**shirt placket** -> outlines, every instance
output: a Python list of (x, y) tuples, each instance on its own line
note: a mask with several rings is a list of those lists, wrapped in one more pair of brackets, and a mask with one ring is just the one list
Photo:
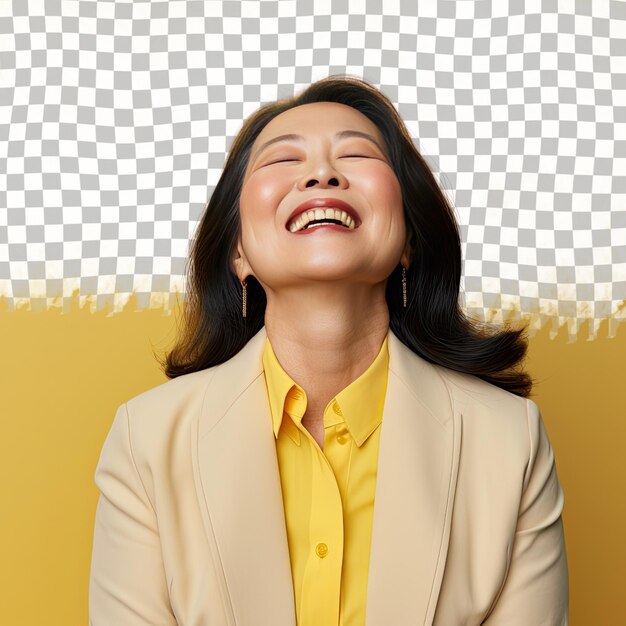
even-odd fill
[[(311, 513), (309, 531), (309, 556), (303, 578), (302, 600), (300, 613), (299, 626), (318, 626), (322, 624), (338, 624), (344, 544), (344, 530), (342, 498), (332, 465), (313, 437), (301, 423), (302, 414), (293, 413), (298, 428), (302, 434), (302, 444), (310, 446), (311, 472)], [(326, 428), (324, 447), (326, 447)]]
[(326, 420), (324, 452), (332, 467), (342, 500), (342, 514), (344, 518), (344, 551), (342, 565), (342, 571), (340, 583), (340, 601), (338, 626), (344, 626), (344, 607), (345, 601), (344, 592), (346, 587), (347, 579), (353, 574), (346, 570), (346, 553), (350, 539), (347, 533), (349, 527), (346, 523), (346, 516), (348, 509), (348, 489), (352, 455), (356, 452), (354, 440), (348, 428), (338, 401), (335, 399), (332, 404), (332, 411), (325, 416)]

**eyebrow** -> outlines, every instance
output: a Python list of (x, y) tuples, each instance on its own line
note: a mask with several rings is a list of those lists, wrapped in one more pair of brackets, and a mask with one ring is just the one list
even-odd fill
[[(379, 141), (372, 135), (363, 131), (351, 130), (344, 130), (338, 132), (334, 135), (335, 139), (342, 139), (350, 137), (358, 137), (366, 139), (374, 143), (385, 156), (387, 151), (381, 146)], [(285, 141), (295, 141), (300, 143), (304, 141), (304, 137), (301, 135), (293, 133), (288, 133), (273, 138), (265, 142), (259, 147), (254, 156), (255, 158), (266, 148), (275, 143)]]

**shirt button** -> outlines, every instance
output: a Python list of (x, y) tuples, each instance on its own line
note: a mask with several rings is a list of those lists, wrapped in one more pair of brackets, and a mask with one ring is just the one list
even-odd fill
[(328, 552), (328, 548), (327, 544), (323, 543), (319, 543), (316, 547), (316, 553), (320, 558), (324, 558), (327, 554)]
[(333, 404), (333, 409), (336, 414), (341, 416), (342, 414), (342, 412), (336, 400)]
[(337, 442), (340, 444), (345, 444), (348, 440), (348, 439), (347, 435), (343, 434), (341, 434), (337, 436)]

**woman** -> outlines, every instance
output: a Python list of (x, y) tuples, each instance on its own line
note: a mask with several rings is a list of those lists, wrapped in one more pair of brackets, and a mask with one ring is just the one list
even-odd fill
[(369, 83), (353, 77), (332, 76), (313, 84), (297, 96), (265, 105), (247, 120), (235, 141), (196, 234), (190, 258), (184, 333), (163, 364), (170, 380), (120, 405), (101, 453), (94, 480), (101, 492), (96, 514), (89, 597), (91, 626), (183, 625), (354, 626), (456, 625), (551, 626), (567, 624), (569, 591), (562, 519), (563, 497), (550, 444), (537, 405), (528, 398), (533, 381), (519, 367), (527, 349), (522, 330), (487, 328), (465, 317), (458, 304), (462, 249), (454, 213), (390, 101)]

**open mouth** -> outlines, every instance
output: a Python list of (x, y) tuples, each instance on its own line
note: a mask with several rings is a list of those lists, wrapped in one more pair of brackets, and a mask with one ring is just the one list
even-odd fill
[(301, 230), (307, 230), (312, 229), (321, 225), (336, 225), (341, 227), (345, 229), (349, 229), (350, 228), (338, 220), (331, 220), (323, 219), (325, 220), (314, 221), (309, 223), (304, 226)]
[(313, 210), (305, 211), (298, 216), (288, 224), (288, 230), (293, 233), (316, 228), (322, 225), (334, 225), (338, 227), (351, 230), (355, 229), (357, 225), (354, 219), (344, 211), (332, 208), (320, 209), (318, 208)]

